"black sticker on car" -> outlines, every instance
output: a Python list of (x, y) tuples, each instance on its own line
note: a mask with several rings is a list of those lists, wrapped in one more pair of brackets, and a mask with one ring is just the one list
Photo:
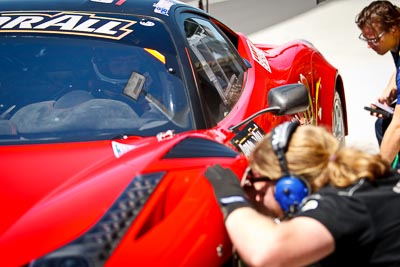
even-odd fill
[(253, 121), (248, 124), (238, 133), (235, 136), (231, 141), (231, 143), (241, 151), (244, 155), (249, 156), (251, 152), (257, 143), (261, 141), (265, 135), (265, 132), (261, 129), (259, 125), (258, 125)]

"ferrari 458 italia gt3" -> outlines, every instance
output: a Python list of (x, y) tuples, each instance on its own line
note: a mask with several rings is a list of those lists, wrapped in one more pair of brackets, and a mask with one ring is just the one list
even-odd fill
[(0, 221), (0, 265), (37, 267), (68, 266), (227, 266), (233, 263), (232, 247), (224, 227), (222, 216), (203, 173), (208, 166), (217, 163), (230, 168), (241, 178), (247, 166), (247, 157), (256, 142), (275, 125), (288, 120), (298, 120), (303, 124), (324, 125), (343, 141), (347, 131), (344, 88), (340, 73), (307, 41), (294, 41), (278, 46), (254, 43), (242, 34), (233, 31), (218, 20), (200, 9), (172, 0), (1, 0), (0, 5)]

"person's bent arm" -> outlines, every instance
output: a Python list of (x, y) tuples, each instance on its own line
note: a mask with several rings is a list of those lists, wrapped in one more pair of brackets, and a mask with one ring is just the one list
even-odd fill
[(381, 103), (385, 103), (388, 105), (390, 105), (392, 101), (396, 100), (397, 94), (396, 75), (396, 70), (392, 75), (386, 87), (383, 91), (381, 95), (378, 99), (379, 102)]
[(241, 258), (251, 266), (283, 266), (287, 267), (294, 266), (304, 266), (318, 261), (333, 252), (335, 248), (334, 238), (325, 226), (315, 219), (307, 217), (297, 217), (293, 219), (276, 224), (273, 219), (259, 213), (255, 210), (249, 207), (243, 207), (232, 212), (226, 220), (226, 227), (230, 237)]
[(232, 171), (217, 164), (212, 167), (207, 168), (205, 175), (213, 189), (217, 201), (221, 209), (227, 230), (233, 244), (242, 258), (248, 265), (255, 266), (302, 266), (313, 263), (333, 252), (335, 247), (334, 239), (332, 235), (324, 225), (315, 219), (307, 217), (296, 217), (290, 220), (276, 224), (272, 218), (262, 214), (255, 210), (240, 185), (238, 178)]
[(400, 105), (398, 104), (397, 103), (394, 110), (393, 117), (384, 135), (382, 140), (380, 152), (383, 158), (384, 159), (391, 163), (394, 159), (400, 148)]

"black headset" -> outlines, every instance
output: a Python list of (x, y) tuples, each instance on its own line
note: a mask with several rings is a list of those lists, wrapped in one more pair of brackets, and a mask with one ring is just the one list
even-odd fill
[(288, 215), (290, 215), (297, 211), (304, 198), (311, 194), (310, 184), (303, 178), (294, 176), (289, 172), (287, 161), (285, 154), (286, 154), (291, 137), (299, 125), (299, 121), (293, 121), (291, 122), (287, 121), (273, 128), (271, 132), (270, 141), (273, 149), (278, 159), (280, 167), (282, 171), (282, 175), (278, 180), (275, 186), (275, 191), (274, 196), (284, 212)]

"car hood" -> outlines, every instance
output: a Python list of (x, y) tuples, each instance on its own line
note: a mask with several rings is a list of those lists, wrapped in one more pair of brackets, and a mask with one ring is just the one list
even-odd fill
[[(40, 240), (40, 233), (53, 227), (58, 236), (61, 228), (69, 229), (74, 222), (74, 217), (79, 217), (79, 212), (85, 212), (86, 223), (87, 227), (100, 218), (109, 207), (138, 173), (161, 158), (164, 153), (179, 140), (175, 139), (160, 142), (159, 138), (154, 137), (132, 140), (110, 141), (102, 141), (79, 143), (15, 146), (6, 146), (0, 147), (1, 176), (0, 183), (0, 209), (3, 215), (0, 224), (0, 249), (11, 248), (15, 246), (24, 246), (24, 240)], [(54, 222), (49, 222), (49, 217)], [(51, 239), (46, 242), (51, 243)]]

